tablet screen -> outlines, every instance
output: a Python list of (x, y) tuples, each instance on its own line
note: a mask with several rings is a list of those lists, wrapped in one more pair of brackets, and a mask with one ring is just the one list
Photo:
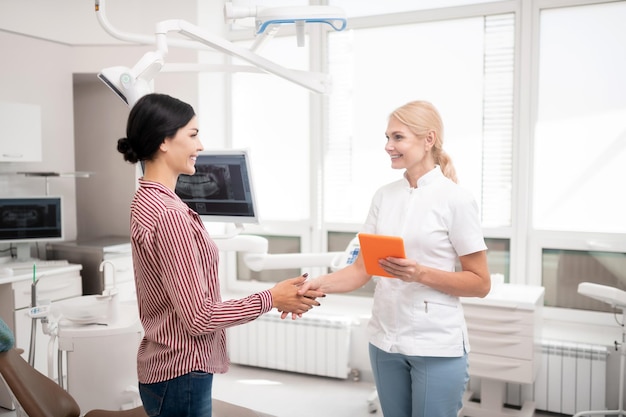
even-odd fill
[(361, 249), (361, 253), (363, 257), (367, 273), (372, 275), (388, 277), (393, 277), (386, 273), (378, 263), (379, 259), (389, 257), (406, 258), (403, 240), (400, 236), (393, 236), (359, 233), (358, 235)]

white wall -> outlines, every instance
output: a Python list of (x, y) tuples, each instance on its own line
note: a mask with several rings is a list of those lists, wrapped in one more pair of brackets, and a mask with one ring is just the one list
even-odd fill
[[(77, 214), (77, 239), (83, 241), (105, 236), (129, 236), (129, 206), (136, 187), (136, 166), (124, 161), (122, 156), (117, 150), (117, 139), (124, 137), (129, 108), (97, 78), (96, 72), (106, 66), (112, 66), (110, 57), (115, 53), (117, 62), (127, 65), (123, 61), (137, 61), (148, 48), (134, 47), (101, 48), (74, 48), (75, 67), (80, 68), (80, 74), (74, 75), (74, 113), (76, 170), (93, 172), (93, 176), (86, 180), (77, 180), (76, 191), (78, 205)], [(155, 91), (171, 94), (186, 101), (195, 106), (197, 101), (197, 74), (160, 74), (155, 81)], [(171, 58), (194, 62), (196, 53), (194, 51), (174, 51)]]
[[(134, 166), (124, 162), (116, 147), (117, 140), (124, 135), (128, 108), (96, 78), (97, 72), (106, 67), (120, 65), (132, 67), (147, 50), (154, 50), (154, 46), (138, 46), (118, 41), (105, 33), (96, 20), (93, 4), (89, 5), (89, 29), (84, 28), (84, 20), (78, 19), (78, 8), (83, 9), (89, 1), (63, 0), (54, 3), (57, 15), (48, 14), (48, 2), (28, 5), (28, 13), (24, 13), (25, 3), (9, 1), (0, 4), (0, 49), (3, 54), (0, 69), (0, 100), (36, 104), (42, 107), (42, 161), (30, 163), (0, 163), (0, 174), (28, 171), (50, 171), (63, 173), (85, 171), (93, 173), (90, 178), (52, 177), (48, 180), (50, 194), (64, 196), (63, 220), (66, 240), (85, 239), (108, 235), (128, 235), (128, 207), (136, 182)], [(185, 0), (174, 3), (158, 1), (147, 8), (135, 3), (131, 10), (119, 1), (109, 2), (110, 22), (120, 25), (119, 30), (130, 32), (136, 31), (149, 35), (156, 22), (169, 18), (178, 18), (193, 22), (197, 20), (196, 0)], [(198, 109), (198, 73), (161, 73), (155, 79), (155, 91), (172, 94)], [(46, 179), (11, 175), (0, 175), (0, 195), (43, 195), (46, 191)], [(77, 27), (85, 32), (84, 40), (109, 43), (94, 45), (74, 46), (18, 33), (23, 27), (26, 32), (45, 27), (56, 27), (52, 37), (80, 39)], [(197, 50), (171, 48), (168, 57), (169, 62), (197, 62)], [(37, 256), (45, 257), (41, 244)], [(62, 13), (70, 5), (74, 13)], [(41, 36), (48, 32), (41, 30)]]
[[(22, 163), (0, 163), (0, 173), (7, 174), (22, 171), (46, 171), (71, 172), (75, 170), (74, 155), (72, 77), (71, 69), (72, 59), (72, 49), (66, 46), (0, 31), (0, 49), (2, 53), (2, 64), (0, 68), (0, 100), (41, 105), (42, 127), (42, 162)], [(49, 183), (50, 194), (64, 196), (65, 210), (63, 216), (66, 234), (70, 239), (76, 236), (76, 217), (75, 180), (71, 178), (50, 178)], [(3, 174), (0, 178), (0, 195), (42, 195), (46, 193), (45, 179)], [(20, 140), (20, 138), (2, 138), (6, 140)]]

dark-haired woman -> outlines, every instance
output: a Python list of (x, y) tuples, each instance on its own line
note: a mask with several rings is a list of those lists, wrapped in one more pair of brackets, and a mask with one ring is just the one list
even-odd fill
[(144, 162), (144, 173), (131, 205), (130, 231), (133, 262), (140, 319), (145, 333), (138, 351), (138, 375), (140, 396), (148, 416), (210, 417), (212, 413), (211, 393), (213, 374), (226, 372), (229, 366), (224, 329), (251, 321), (274, 308), (297, 316), (320, 304), (314, 299), (322, 293), (309, 291), (306, 296), (298, 294), (298, 288), (306, 277), (293, 278), (276, 284), (273, 288), (237, 300), (221, 301), (218, 274), (218, 248), (207, 232), (199, 216), (174, 193), (179, 174), (194, 175), (196, 157), (203, 147), (198, 136), (198, 122), (193, 108), (188, 104), (164, 94), (149, 94), (138, 100), (129, 113), (126, 136), (118, 141), (117, 149), (129, 163)]

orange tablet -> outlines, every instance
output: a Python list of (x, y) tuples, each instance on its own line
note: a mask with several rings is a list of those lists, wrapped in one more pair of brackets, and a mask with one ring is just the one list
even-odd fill
[(385, 272), (378, 263), (379, 259), (388, 257), (405, 258), (404, 242), (402, 238), (398, 236), (374, 235), (376, 234), (359, 233), (358, 236), (360, 244), (360, 250), (364, 260), (366, 270), (368, 274), (379, 276), (393, 277)]

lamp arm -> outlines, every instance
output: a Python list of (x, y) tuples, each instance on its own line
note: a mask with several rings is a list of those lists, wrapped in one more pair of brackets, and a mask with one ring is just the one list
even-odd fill
[(275, 63), (247, 49), (212, 34), (184, 20), (167, 20), (158, 23), (156, 31), (157, 42), (157, 47), (164, 57), (167, 54), (168, 42), (166, 38), (166, 34), (171, 31), (176, 31), (189, 38), (211, 47), (216, 50), (232, 56), (237, 57), (257, 67), (315, 92), (325, 94), (330, 93), (330, 77), (325, 74), (301, 71), (289, 69)]
[(212, 64), (194, 63), (164, 63), (161, 72), (167, 72), (171, 73), (178, 72), (238, 72), (259, 73), (263, 73), (264, 71), (256, 67), (249, 65)]
[[(132, 43), (144, 45), (153, 45), (155, 42), (154, 36), (150, 35), (137, 34), (121, 31), (115, 28), (110, 22), (106, 16), (106, 0), (95, 0), (95, 10), (97, 19), (100, 25), (108, 34), (117, 39)], [(179, 39), (170, 40), (170, 45), (180, 47), (194, 49), (204, 49), (195, 42)]]
[(307, 267), (331, 267), (336, 256), (343, 254), (343, 252), (328, 252), (324, 253), (288, 253), (280, 254), (258, 253), (243, 253), (243, 260), (247, 267), (254, 271), (270, 270), (275, 269), (291, 269)]

